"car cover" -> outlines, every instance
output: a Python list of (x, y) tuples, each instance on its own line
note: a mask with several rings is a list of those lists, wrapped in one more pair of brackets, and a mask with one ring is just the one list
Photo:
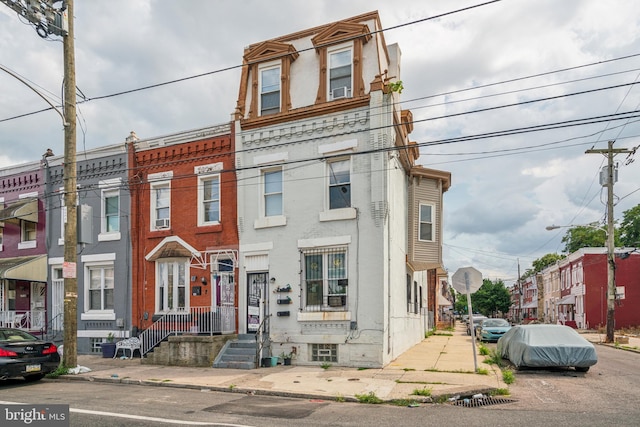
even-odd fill
[(597, 364), (597, 355), (594, 346), (570, 327), (559, 325), (533, 324), (535, 325), (521, 325), (513, 327), (499, 339), (497, 349), (502, 358), (507, 358), (517, 367), (580, 367), (584, 368)]

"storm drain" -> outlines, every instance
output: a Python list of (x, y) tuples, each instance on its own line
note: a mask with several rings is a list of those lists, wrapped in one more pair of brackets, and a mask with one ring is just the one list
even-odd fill
[(516, 400), (506, 398), (489, 396), (477, 397), (459, 399), (454, 401), (453, 405), (457, 406), (466, 407), (481, 407), (493, 405), (511, 403), (516, 402)]

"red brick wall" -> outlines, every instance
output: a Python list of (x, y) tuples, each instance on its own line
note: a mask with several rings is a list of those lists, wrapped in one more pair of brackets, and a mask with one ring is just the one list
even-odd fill
[[(135, 144), (130, 146), (130, 182), (132, 202), (131, 214), (132, 262), (132, 312), (133, 324), (142, 330), (148, 327), (155, 310), (155, 263), (144, 258), (167, 236), (177, 236), (200, 252), (209, 249), (238, 249), (236, 181), (233, 131), (231, 134), (150, 149), (136, 151)], [(220, 225), (197, 227), (198, 200), (197, 189), (198, 177), (194, 173), (194, 167), (219, 162), (223, 163), (223, 170), (220, 175), (220, 193), (221, 201)], [(171, 228), (164, 230), (150, 231), (150, 209), (151, 195), (148, 174), (172, 171), (171, 186)], [(189, 293), (192, 285), (201, 285), (200, 278), (205, 277), (209, 281), (209, 269), (192, 268), (187, 274), (187, 286)], [(202, 289), (202, 296), (190, 296), (191, 307), (209, 306), (211, 302), (211, 283)], [(190, 283), (189, 278), (197, 275), (197, 283)]]

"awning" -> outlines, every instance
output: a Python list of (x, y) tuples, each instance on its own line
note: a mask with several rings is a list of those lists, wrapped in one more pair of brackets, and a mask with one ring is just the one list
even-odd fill
[(575, 297), (574, 295), (571, 295), (567, 296), (558, 301), (557, 305), (574, 305), (575, 303)]
[(10, 205), (0, 209), (0, 222), (7, 221), (12, 221), (16, 222), (21, 219), (32, 222), (38, 222), (38, 200), (35, 198), (28, 198), (26, 199), (22, 199)]
[(42, 282), (47, 282), (47, 262), (46, 255), (40, 255), (38, 256), (28, 256), (0, 259), (0, 279), (9, 279)]
[(453, 304), (442, 295), (438, 293), (438, 305), (441, 306), (449, 306)]
[(530, 302), (522, 306), (522, 309), (526, 309), (537, 308), (538, 306), (537, 302)]
[(198, 251), (182, 239), (176, 236), (170, 236), (165, 238), (145, 256), (145, 259), (149, 261), (155, 261), (161, 258), (176, 258), (180, 257), (185, 258), (190, 258), (193, 256), (200, 256), (200, 252)]

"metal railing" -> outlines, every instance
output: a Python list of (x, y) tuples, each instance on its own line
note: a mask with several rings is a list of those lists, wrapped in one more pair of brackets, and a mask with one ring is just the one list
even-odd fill
[(150, 351), (169, 336), (174, 335), (190, 334), (199, 335), (207, 334), (211, 335), (216, 334), (229, 334), (235, 332), (235, 321), (236, 311), (235, 307), (192, 307), (188, 309), (166, 313), (147, 329), (140, 333), (139, 337), (141, 344), (141, 354), (143, 356)]
[(41, 310), (14, 310), (0, 311), (0, 326), (14, 328), (23, 329), (29, 331), (38, 331), (43, 330), (46, 326), (46, 310), (39, 309)]
[(256, 339), (257, 343), (256, 348), (256, 368), (259, 368), (262, 358), (262, 352), (265, 347), (270, 346), (269, 331), (269, 322), (270, 316), (265, 316), (259, 326), (256, 332)]

